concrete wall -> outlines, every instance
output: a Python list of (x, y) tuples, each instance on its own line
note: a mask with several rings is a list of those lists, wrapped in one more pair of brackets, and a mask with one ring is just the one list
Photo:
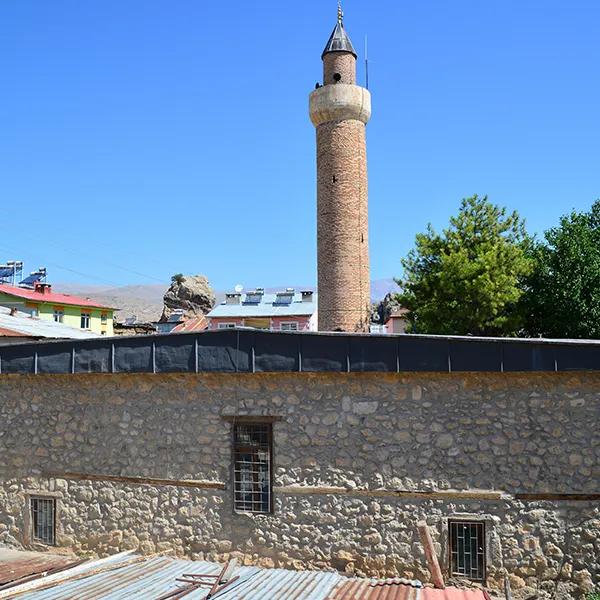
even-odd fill
[[(10, 536), (28, 545), (26, 496), (40, 489), (59, 498), (59, 544), (78, 550), (104, 554), (129, 547), (150, 551), (173, 548), (180, 554), (219, 559), (238, 551), (246, 562), (297, 567), (335, 568), (351, 573), (428, 578), (415, 522), (424, 517), (431, 525), (443, 566), (447, 569), (447, 519), (454, 517), (482, 518), (486, 523), (489, 584), (500, 586), (505, 567), (510, 574), (516, 598), (579, 598), (599, 582), (600, 514), (597, 498), (600, 469), (600, 434), (596, 425), (600, 403), (600, 374), (297, 374), (224, 374), (44, 376), (2, 376), (0, 384), (0, 541)], [(275, 505), (273, 515), (234, 514), (231, 495), (231, 424), (224, 416), (247, 415), (278, 417), (274, 424)], [(554, 500), (526, 500), (521, 494), (537, 494)], [(569, 500), (559, 494), (580, 494)]]

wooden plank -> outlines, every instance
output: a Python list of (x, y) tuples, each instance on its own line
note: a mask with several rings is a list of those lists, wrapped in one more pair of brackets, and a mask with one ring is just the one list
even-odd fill
[(600, 493), (515, 493), (515, 499), (519, 500), (534, 501), (551, 500), (574, 501), (600, 501)]
[(43, 472), (44, 477), (50, 477), (64, 479), (98, 481), (107, 481), (140, 485), (150, 485), (167, 486), (184, 487), (206, 489), (217, 489), (222, 490), (226, 489), (226, 484), (222, 482), (209, 481), (203, 480), (177, 480), (145, 477), (123, 476), (67, 472)]
[(425, 521), (418, 521), (417, 526), (424, 549), (429, 570), (430, 571), (435, 588), (441, 589), (445, 589), (444, 581), (443, 578), (429, 528)]
[(337, 495), (377, 497), (417, 498), (430, 499), (450, 499), (503, 500), (511, 497), (506, 492), (491, 490), (454, 490), (432, 491), (398, 490), (376, 489), (378, 490), (357, 489), (329, 486), (293, 486), (278, 486), (274, 487), (274, 492), (278, 493), (300, 495), (326, 495), (330, 494)]

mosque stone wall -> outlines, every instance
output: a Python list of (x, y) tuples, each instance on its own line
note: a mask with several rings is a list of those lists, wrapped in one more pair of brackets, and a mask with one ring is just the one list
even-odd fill
[[(237, 554), (247, 563), (298, 568), (333, 568), (349, 573), (429, 579), (415, 523), (422, 518), (429, 523), (444, 570), (448, 565), (448, 519), (475, 519), (485, 522), (488, 583), (499, 588), (507, 571), (516, 598), (579, 598), (599, 584), (600, 510), (598, 499), (600, 472), (600, 434), (596, 425), (600, 399), (600, 373), (367, 374), (289, 374), (229, 374), (1, 376), (0, 387), (0, 540), (31, 547), (27, 497), (42, 494), (57, 498), (57, 544), (80, 553), (107, 554), (128, 548), (151, 552), (174, 549), (177, 554), (215, 560)], [(273, 421), (274, 511), (267, 515), (236, 514), (233, 509), (231, 483), (232, 417), (257, 416)]]

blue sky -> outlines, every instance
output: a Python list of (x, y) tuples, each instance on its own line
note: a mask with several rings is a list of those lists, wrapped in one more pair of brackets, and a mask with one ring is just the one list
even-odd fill
[[(307, 115), (307, 96), (321, 76), (320, 53), (335, 22), (335, 0), (220, 2), (137, 0), (5, 0), (0, 3), (0, 195), (3, 223), (0, 233), (0, 259), (24, 258), (28, 269), (47, 264), (52, 280), (99, 284), (158, 283), (176, 272), (206, 274), (217, 289), (246, 285), (313, 284), (316, 278), (314, 132)], [(400, 260), (429, 221), (442, 228), (463, 197), (478, 193), (523, 214), (531, 232), (542, 232), (570, 209), (587, 209), (600, 194), (599, 43), (600, 4), (595, 0), (566, 2), (554, 0), (483, 2), (479, 0), (413, 2), (346, 0), (344, 21), (362, 60), (364, 36), (368, 34), (373, 117), (368, 129), (372, 279), (400, 275)]]

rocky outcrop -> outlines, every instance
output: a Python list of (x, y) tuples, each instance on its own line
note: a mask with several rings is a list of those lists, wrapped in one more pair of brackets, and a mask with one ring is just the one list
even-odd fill
[(402, 308), (398, 298), (398, 293), (388, 292), (382, 300), (373, 304), (373, 320), (382, 325), (386, 323), (392, 314)]
[(216, 298), (207, 278), (202, 275), (194, 275), (186, 276), (180, 275), (173, 277), (171, 285), (164, 296), (164, 306), (160, 320), (162, 322), (166, 321), (170, 317), (174, 310), (183, 309), (186, 318), (196, 317), (208, 313), (215, 304)]

